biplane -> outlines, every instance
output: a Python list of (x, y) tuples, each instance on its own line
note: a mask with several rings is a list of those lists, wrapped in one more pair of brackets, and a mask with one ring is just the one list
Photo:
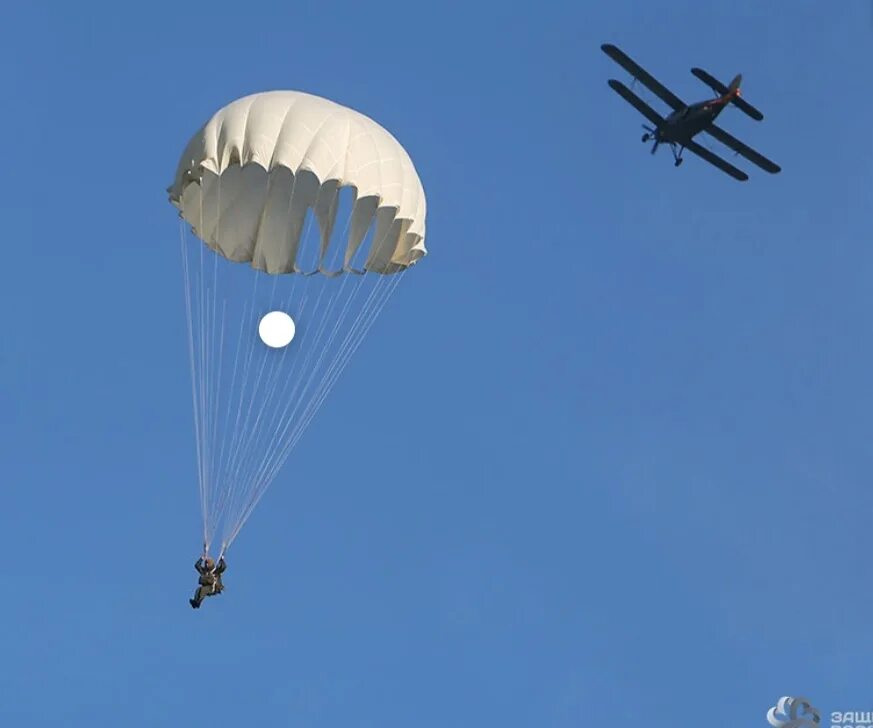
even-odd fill
[(730, 102), (757, 122), (763, 119), (763, 114), (741, 97), (740, 90), (742, 78), (740, 73), (726, 86), (701, 68), (692, 68), (690, 72), (717, 93), (715, 98), (690, 104), (686, 104), (616, 46), (604, 43), (601, 48), (609, 57), (671, 107), (672, 112), (664, 118), (621, 82), (612, 78), (608, 82), (609, 86), (646, 117), (652, 126), (642, 125), (646, 131), (641, 138), (644, 143), (654, 141), (651, 152), (655, 153), (660, 144), (669, 145), (673, 153), (675, 167), (683, 162), (682, 152), (686, 149), (739, 181), (747, 181), (748, 175), (694, 140), (701, 131), (706, 133), (769, 173), (779, 173), (780, 167), (716, 125), (715, 120)]

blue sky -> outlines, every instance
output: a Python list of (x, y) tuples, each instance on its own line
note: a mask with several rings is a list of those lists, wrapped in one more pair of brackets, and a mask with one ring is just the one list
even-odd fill
[[(0, 438), (3, 467), (0, 722), (12, 726), (173, 726), (205, 720), (211, 725), (564, 727), (623, 723), (766, 726), (765, 712), (781, 694), (805, 694), (823, 710), (870, 710), (869, 665), (873, 654), (871, 556), (873, 389), (871, 385), (871, 149), (873, 25), (869, 3), (697, 3), (534, 4), (278, 3), (18, 4), (0, 27), (4, 155), (0, 194), (6, 252), (0, 272)], [(241, 95), (276, 88), (307, 90), (359, 109), (390, 129), (411, 153), (428, 193), (428, 257), (409, 275), (230, 552), (226, 594), (195, 612), (188, 607), (199, 522), (177, 218), (164, 193), (186, 140), (215, 110)], [(625, 76), (598, 48), (615, 42), (685, 99), (709, 95), (688, 69), (700, 65), (724, 80), (742, 71), (745, 97), (766, 114), (762, 124), (728, 110), (722, 125), (784, 167), (772, 177), (739, 160), (752, 179), (741, 185), (692, 157), (675, 170), (665, 149), (652, 159), (639, 140), (641, 118), (605, 85)], [(372, 387), (389, 365), (410, 373), (409, 387), (395, 392)], [(367, 455), (390, 432), (398, 445), (376, 464)]]

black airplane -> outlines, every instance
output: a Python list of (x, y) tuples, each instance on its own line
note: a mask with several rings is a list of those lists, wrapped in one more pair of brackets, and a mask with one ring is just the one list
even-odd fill
[(654, 141), (651, 153), (655, 153), (660, 143), (669, 144), (673, 153), (675, 167), (682, 163), (682, 151), (687, 149), (739, 181), (746, 181), (749, 176), (692, 139), (701, 132), (705, 132), (768, 172), (776, 174), (781, 171), (780, 167), (723, 130), (713, 122), (730, 102), (756, 121), (764, 119), (761, 113), (740, 96), (741, 75), (737, 75), (727, 87), (701, 68), (691, 68), (692, 74), (712, 88), (717, 94), (716, 98), (687, 105), (617, 47), (611, 44), (604, 44), (600, 47), (606, 54), (670, 106), (674, 111), (664, 118), (637, 96), (625, 84), (613, 79), (608, 80), (608, 85), (645, 116), (653, 126), (642, 125), (646, 132), (642, 137), (643, 142)]

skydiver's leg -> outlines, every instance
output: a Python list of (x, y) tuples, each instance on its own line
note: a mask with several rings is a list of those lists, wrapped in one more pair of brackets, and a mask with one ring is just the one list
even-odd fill
[(209, 595), (211, 587), (207, 586), (200, 586), (195, 592), (193, 599), (189, 600), (193, 608), (199, 608), (204, 598)]

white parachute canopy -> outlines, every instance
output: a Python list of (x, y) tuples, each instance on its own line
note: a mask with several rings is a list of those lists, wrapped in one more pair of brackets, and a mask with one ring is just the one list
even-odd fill
[(180, 215), (204, 552), (219, 540), (223, 554), (239, 532), (407, 270), (427, 253), (424, 243), (426, 203), (421, 181), (407, 152), (389, 132), (364, 115), (320, 97), (296, 91), (276, 91), (244, 97), (219, 110), (191, 140), (182, 155), (168, 196)]

